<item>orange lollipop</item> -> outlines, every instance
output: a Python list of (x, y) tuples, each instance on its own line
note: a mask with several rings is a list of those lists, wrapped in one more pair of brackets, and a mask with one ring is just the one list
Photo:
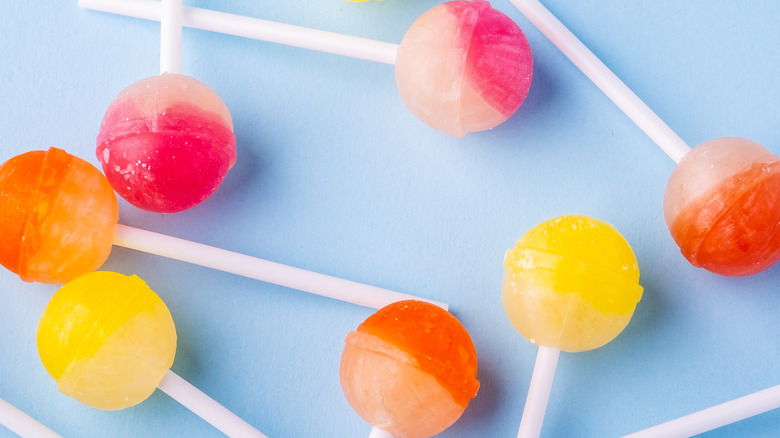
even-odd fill
[(99, 171), (89, 163), (60, 149), (51, 148), (47, 151), (33, 151), (19, 155), (0, 165), (0, 225), (3, 231), (0, 235), (0, 263), (24, 280), (58, 284), (65, 283), (80, 274), (94, 270), (101, 266), (110, 253), (118, 220), (118, 205), (113, 189)]
[(395, 301), (417, 298), (410, 295), (334, 277), (119, 224), (117, 199), (106, 178), (92, 165), (59, 149), (51, 148), (47, 151), (35, 151), (19, 155), (0, 165), (0, 224), (5, 232), (0, 234), (0, 263), (26, 281), (62, 284), (100, 267), (107, 257), (113, 244), (232, 273), (376, 309)]
[(340, 378), (343, 391), (352, 408), (367, 422), (397, 438), (421, 438), (437, 434), (451, 425), (460, 417), (479, 388), (479, 383), (476, 379), (477, 357), (470, 336), (457, 319), (445, 310), (432, 304), (414, 300), (404, 300), (385, 306), (367, 319), (354, 331), (347, 335), (340, 365)]

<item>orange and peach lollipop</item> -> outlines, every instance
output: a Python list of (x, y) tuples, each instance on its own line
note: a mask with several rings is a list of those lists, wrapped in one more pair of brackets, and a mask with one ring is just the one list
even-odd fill
[(347, 335), (345, 347), (341, 357), (340, 378), (343, 391), (352, 408), (375, 429), (372, 436), (387, 434), (396, 438), (420, 438), (435, 435), (449, 427), (460, 417), (478, 390), (476, 353), (470, 336), (457, 319), (444, 309), (426, 302), (408, 300), (394, 303), (380, 309)]

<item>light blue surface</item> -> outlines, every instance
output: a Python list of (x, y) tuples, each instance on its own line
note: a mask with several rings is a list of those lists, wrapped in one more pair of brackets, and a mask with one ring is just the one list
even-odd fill
[[(543, 431), (544, 437), (615, 437), (780, 383), (779, 266), (749, 278), (723, 278), (688, 265), (666, 231), (661, 205), (664, 186), (674, 164), (505, 0), (492, 3), (519, 23), (534, 50), (535, 76), (528, 99), (515, 116), (496, 129), (454, 140), (425, 126), (408, 113), (397, 94), (391, 66), (193, 30), (184, 30), (182, 70), (215, 88), (233, 112), (239, 160), (216, 195), (191, 211), (167, 216), (141, 212), (121, 201), (120, 222), (316, 271), (447, 302), (471, 334), (479, 356), (481, 389), (462, 418), (441, 437), (512, 437), (516, 434), (537, 350), (512, 328), (500, 304), (503, 253), (534, 224), (561, 214), (587, 214), (611, 223), (630, 241), (639, 262), (645, 294), (629, 326), (614, 342), (592, 352), (561, 355)], [(271, 437), (366, 437), (370, 428), (349, 408), (338, 383), (338, 362), (345, 335), (371, 314), (371, 310), (126, 249), (115, 249), (103, 269), (142, 276), (168, 304), (178, 327), (179, 345), (173, 370)], [(637, 2), (618, 0), (545, 0), (545, 4), (690, 145), (724, 135), (746, 136), (780, 153), (778, 64), (780, 2), (770, 1), (705, 0)], [(159, 24), (79, 9), (75, 1), (3, 1), (0, 10), (0, 160), (29, 150), (58, 146), (95, 164), (94, 141), (104, 109), (122, 87), (158, 72)], [(141, 405), (118, 412), (96, 411), (60, 394), (40, 363), (35, 346), (36, 323), (55, 286), (23, 283), (5, 269), (0, 274), (0, 396), (67, 437), (216, 436), (216, 430), (159, 391)], [(398, 43), (414, 18), (439, 2), (393, 0), (357, 4), (339, 0), (239, 1), (193, 0), (186, 4)], [(705, 435), (709, 437), (771, 437), (780, 432), (780, 412), (772, 412)]]

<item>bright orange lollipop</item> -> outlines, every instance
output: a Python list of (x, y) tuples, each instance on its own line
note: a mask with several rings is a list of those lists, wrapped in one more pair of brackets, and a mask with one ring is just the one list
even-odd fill
[(431, 436), (439, 433), (451, 425), (460, 417), (479, 388), (479, 383), (476, 379), (477, 357), (470, 336), (457, 319), (442, 308), (426, 302), (408, 300), (397, 302), (384, 307), (365, 320), (357, 329), (347, 335), (340, 368), (341, 385), (347, 399), (355, 411), (367, 422), (397, 438), (418, 438)]
[(24, 280), (58, 284), (66, 282), (83, 273), (98, 269), (110, 254), (118, 218), (118, 207), (116, 197), (110, 184), (93, 165), (60, 149), (51, 148), (47, 151), (33, 151), (16, 156), (0, 165), (0, 223), (3, 231), (0, 235), (0, 263)]
[(377, 309), (387, 304), (414, 296), (325, 275), (156, 233), (117, 224), (118, 214), (117, 199), (106, 178), (92, 165), (59, 149), (52, 148), (47, 151), (34, 151), (17, 156), (0, 165), (0, 222), (5, 232), (0, 234), (0, 263), (26, 281), (64, 283), (100, 267), (107, 257), (113, 244), (228, 272)]

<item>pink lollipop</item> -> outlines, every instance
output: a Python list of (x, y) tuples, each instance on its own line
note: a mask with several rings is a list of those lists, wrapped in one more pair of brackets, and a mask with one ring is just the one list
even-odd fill
[[(527, 95), (532, 77), (532, 58), (529, 45), (521, 30), (512, 20), (483, 0), (457, 0), (438, 5), (422, 15), (411, 25), (400, 45), (392, 44), (191, 7), (183, 7), (182, 24), (191, 27), (376, 61), (396, 65), (396, 82), (402, 99), (413, 115), (430, 126), (454, 137), (461, 137), (468, 133), (492, 128), (508, 119), (519, 107)], [(153, 20), (160, 20), (159, 2), (150, 0), (79, 0), (82, 7)]]
[(408, 30), (397, 53), (395, 76), (400, 95), (410, 112), (425, 123), (454, 137), (461, 137), (469, 132), (486, 130), (501, 124), (517, 111), (529, 91), (532, 75), (532, 59), (530, 47), (521, 30), (510, 18), (490, 6), (487, 1), (451, 1), (432, 8), (419, 17)]
[(104, 116), (97, 139), (96, 155), (108, 180), (119, 195), (137, 207), (154, 212), (169, 213), (188, 209), (202, 202), (217, 189), (236, 160), (236, 144), (231, 116), (227, 107), (216, 93), (200, 81), (180, 74), (181, 0), (166, 0), (162, 2), (161, 51), (161, 75), (146, 78), (127, 87), (110, 104)]
[(721, 275), (744, 276), (760, 272), (780, 260), (780, 204), (775, 200), (780, 187), (779, 158), (757, 143), (741, 138), (721, 138), (708, 141), (692, 149), (678, 136), (559, 21), (538, 0), (509, 0), (539, 29), (622, 110), (678, 164), (667, 184), (664, 199), (664, 212), (667, 225), (673, 238), (691, 264)]
[(236, 147), (232, 121), (228, 109), (215, 92), (200, 81), (180, 74), (164, 73), (134, 83), (121, 92), (107, 108), (97, 139), (97, 157), (108, 180), (119, 195), (137, 207), (154, 212), (169, 213), (185, 210), (199, 204), (217, 189), (236, 160)]

